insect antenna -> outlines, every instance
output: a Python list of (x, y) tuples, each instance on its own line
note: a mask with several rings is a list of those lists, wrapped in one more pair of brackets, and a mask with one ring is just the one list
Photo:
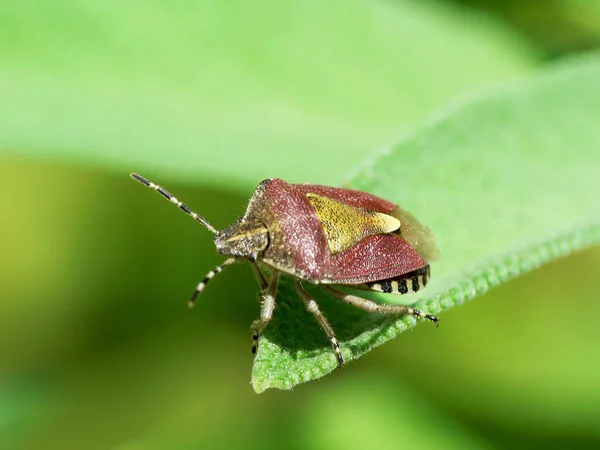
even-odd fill
[(208, 282), (217, 274), (221, 272), (225, 267), (231, 264), (236, 262), (236, 259), (232, 257), (228, 259), (221, 264), (217, 266), (212, 270), (206, 274), (206, 275), (196, 288), (193, 294), (188, 302), (188, 306), (191, 308), (194, 307), (196, 299), (203, 290)]
[(162, 187), (153, 183), (149, 180), (135, 173), (130, 173), (131, 177), (142, 184), (146, 186), (155, 190), (165, 198), (172, 203), (176, 204), (180, 209), (207, 228), (212, 232), (216, 234), (217, 230), (207, 221), (189, 208), (187, 205), (180, 201), (170, 193)]

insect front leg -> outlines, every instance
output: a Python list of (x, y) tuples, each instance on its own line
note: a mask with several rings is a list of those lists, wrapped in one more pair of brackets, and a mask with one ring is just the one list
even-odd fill
[(302, 299), (308, 311), (312, 313), (327, 336), (331, 343), (340, 367), (344, 365), (343, 357), (336, 337), (332, 327), (331, 327), (326, 318), (320, 310), (317, 303), (311, 295), (311, 294), (306, 291), (301, 284), (300, 281), (296, 281), (296, 289), (299, 295)]
[(412, 315), (419, 318), (424, 318), (433, 322), (438, 326), (439, 319), (435, 316), (427, 314), (411, 307), (406, 305), (382, 305), (367, 299), (346, 293), (335, 289), (326, 285), (321, 285), (325, 290), (335, 297), (347, 303), (364, 310), (375, 313), (395, 314), (402, 315)]
[(279, 272), (273, 271), (271, 278), (267, 286), (261, 291), (262, 299), (262, 306), (260, 318), (254, 321), (251, 327), (253, 343), (252, 346), (252, 354), (255, 354), (257, 350), (259, 337), (270, 321), (272, 317), (274, 309), (279, 276)]
[(265, 291), (267, 288), (269, 283), (268, 282), (260, 269), (256, 263), (257, 262), (252, 262), (251, 266), (259, 283), (261, 287), (261, 291)]

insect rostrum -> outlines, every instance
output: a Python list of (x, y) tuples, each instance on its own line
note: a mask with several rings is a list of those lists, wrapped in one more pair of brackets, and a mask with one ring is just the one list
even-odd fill
[[(259, 184), (249, 202), (244, 216), (225, 229), (218, 231), (208, 222), (163, 188), (137, 174), (130, 174), (134, 179), (156, 191), (215, 234), (214, 240), (217, 251), (229, 258), (207, 274), (197, 287), (189, 302), (190, 307), (209, 281), (226, 266), (239, 261), (249, 260), (262, 288), (263, 304), (260, 317), (252, 325), (253, 344), (251, 352), (256, 353), (259, 337), (272, 318), (280, 272), (296, 277), (296, 290), (309, 312), (313, 314), (330, 341), (339, 365), (343, 365), (344, 361), (334, 331), (320, 310), (316, 301), (303, 286), (303, 282), (318, 284), (334, 297), (366, 311), (393, 314), (409, 314), (438, 323), (438, 318), (406, 306), (383, 305), (364, 298), (337, 290), (334, 286), (339, 285), (394, 294), (405, 294), (418, 291), (426, 286), (430, 275), (429, 263), (438, 253), (430, 230), (418, 222), (415, 217), (395, 204), (370, 194), (354, 190), (307, 184), (290, 184), (280, 179), (268, 179)], [(266, 265), (270, 274), (268, 280), (263, 274)]]

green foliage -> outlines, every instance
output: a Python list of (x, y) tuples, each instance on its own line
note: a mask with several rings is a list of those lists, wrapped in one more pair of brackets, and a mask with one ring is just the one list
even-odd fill
[[(243, 2), (125, 1), (110, 0), (99, 3), (61, 0), (42, 5), (19, 1), (4, 1), (0, 18), (0, 88), (2, 127), (0, 134), (0, 152), (50, 158), (141, 171), (159, 168), (177, 174), (177, 178), (246, 189), (269, 176), (278, 176), (291, 181), (339, 183), (343, 174), (357, 165), (368, 151), (393, 138), (409, 121), (420, 117), (454, 94), (489, 81), (517, 74), (530, 67), (534, 52), (492, 21), (457, 13), (451, 9), (418, 6), (405, 2), (379, 2), (360, 0), (328, 2), (313, 0)], [(443, 45), (444, 55), (430, 58)]]
[[(440, 328), (419, 326), (333, 375), (286, 393), (274, 390), (258, 397), (248, 385), (251, 367), (249, 324), (258, 314), (256, 283), (248, 266), (236, 265), (210, 283), (193, 313), (184, 304), (196, 282), (220, 260), (207, 231), (126, 176), (134, 170), (159, 181), (221, 228), (231, 223), (244, 209), (251, 190), (266, 176), (336, 185), (369, 154), (454, 96), (528, 72), (556, 49), (551, 42), (578, 37), (553, 19), (575, 24), (587, 36), (600, 36), (591, 1), (561, 0), (535, 7), (549, 42), (542, 43), (488, 15), (444, 1), (383, 0), (250, 2), (128, 0), (35, 2), (28, 0), (3, 0), (0, 13), (0, 448), (232, 449), (405, 447), (410, 448), (599, 448), (600, 362), (594, 357), (600, 337), (597, 287), (598, 249), (558, 260), (489, 292), (468, 306), (444, 311)], [(358, 172), (351, 184), (399, 201), (432, 227), (445, 254), (434, 266), (434, 282), (420, 298), (423, 305), (437, 312), (543, 261), (595, 240), (581, 211), (594, 197), (588, 192), (565, 207), (562, 192), (553, 218), (556, 234), (548, 233), (548, 197), (531, 205), (542, 194), (518, 191), (513, 206), (498, 189), (526, 170), (510, 167), (486, 181), (477, 170), (525, 159), (536, 190), (556, 193), (556, 184), (593, 185), (594, 155), (588, 155), (585, 169), (568, 160), (555, 182), (544, 177), (556, 171), (558, 150), (573, 158), (590, 148), (598, 113), (591, 103), (597, 93), (592, 83), (566, 83), (563, 95), (544, 85), (586, 70), (583, 63), (576, 64), (458, 107)], [(265, 387), (324, 374), (333, 362), (327, 341), (286, 281), (257, 366)], [(344, 352), (350, 359), (415, 322), (408, 318), (381, 330), (381, 320), (321, 295), (318, 300), (346, 345)], [(535, 100), (535, 117), (514, 116), (514, 103)], [(521, 204), (529, 213), (518, 232), (510, 220)], [(483, 152), (461, 162), (463, 142), (472, 150), (476, 137)], [(510, 2), (523, 18), (532, 11), (524, 2)], [(365, 332), (373, 334), (377, 342), (352, 346)], [(517, 127), (520, 147), (530, 144), (520, 156), (513, 153)], [(471, 237), (483, 224), (496, 235)], [(305, 358), (290, 361), (290, 376), (281, 373), (289, 355)], [(276, 350), (271, 374), (264, 357)], [(401, 166), (390, 165), (396, 151), (402, 151)], [(509, 151), (506, 162), (494, 141)], [(470, 195), (477, 207), (465, 212)], [(574, 134), (565, 145), (565, 126)], [(492, 208), (499, 201), (508, 215)], [(491, 209), (498, 221), (486, 223)], [(566, 232), (566, 222), (580, 219)], [(498, 279), (480, 280), (488, 272)]]
[(596, 1), (584, 0), (551, 0), (543, 3), (535, 2), (524, 2), (520, 0), (449, 0), (467, 6), (471, 8), (486, 11), (507, 22), (513, 27), (528, 37), (529, 41), (537, 45), (542, 53), (551, 58), (555, 58), (567, 54), (597, 48), (600, 43), (600, 3)]
[[(418, 308), (434, 314), (457, 305), (541, 264), (600, 241), (600, 211), (595, 193), (600, 191), (600, 151), (600, 128), (596, 127), (600, 119), (600, 59), (595, 55), (546, 70), (526, 81), (488, 93), (451, 109), (427, 126), (369, 161), (352, 177), (351, 186), (395, 200), (432, 227), (443, 254), (442, 259), (433, 265), (431, 284), (419, 296)], [(287, 285), (279, 295), (278, 312), (261, 343), (253, 371), (253, 386), (258, 393), (272, 387), (287, 389), (330, 372), (338, 365), (327, 341), (317, 328), (303, 325), (309, 319), (298, 311), (299, 303)], [(417, 321), (410, 316), (392, 320), (387, 316), (362, 315), (345, 308), (327, 308), (334, 327), (343, 337), (342, 352), (348, 362), (415, 325)], [(432, 328), (431, 333), (444, 333)]]

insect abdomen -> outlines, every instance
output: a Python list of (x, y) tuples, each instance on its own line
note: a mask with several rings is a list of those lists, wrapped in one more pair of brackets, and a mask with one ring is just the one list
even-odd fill
[(365, 284), (369, 289), (380, 292), (394, 294), (403, 294), (414, 293), (425, 287), (430, 277), (430, 268), (428, 264), (426, 266), (398, 277), (367, 283)]

